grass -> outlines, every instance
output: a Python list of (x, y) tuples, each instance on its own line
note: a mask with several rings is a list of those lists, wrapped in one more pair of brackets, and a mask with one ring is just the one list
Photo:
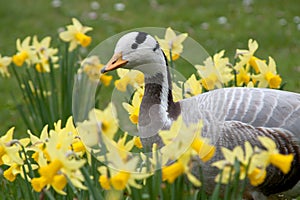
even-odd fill
[[(76, 0), (68, 1), (64, 0), (59, 8), (55, 8), (51, 5), (51, 1), (17, 0), (6, 1), (0, 8), (0, 54), (10, 56), (15, 53), (15, 42), (17, 38), (23, 39), (27, 36), (37, 35), (41, 38), (48, 35), (55, 36), (59, 27), (63, 27), (71, 22), (71, 17), (77, 17), (86, 25), (94, 27), (94, 31), (90, 34), (93, 38), (92, 48), (106, 38), (125, 30), (140, 27), (166, 27), (170, 26), (175, 30), (186, 32), (197, 41), (211, 54), (215, 53), (222, 49), (226, 50), (226, 56), (233, 57), (236, 48), (246, 48), (248, 39), (253, 37), (261, 46), (256, 54), (264, 59), (270, 54), (277, 62), (279, 72), (287, 83), (285, 90), (300, 92), (300, 60), (298, 59), (300, 50), (300, 25), (296, 17), (299, 13), (298, 0), (292, 0), (285, 2), (280, 0), (266, 1), (253, 1), (249, 7), (242, 2), (251, 2), (234, 0), (228, 1), (217, 0), (212, 2), (208, 0), (198, 1), (179, 1), (156, 0), (142, 1), (136, 0), (126, 1), (107, 0), (99, 1), (100, 8), (94, 11), (89, 4), (93, 1), (84, 1)], [(2, 123), (0, 134), (5, 133), (11, 125), (17, 127), (16, 133), (23, 134), (26, 130), (25, 125), (21, 122), (20, 117), (14, 105), (14, 100), (19, 101), (21, 97), (18, 91), (16, 81), (12, 79), (0, 78), (0, 89), (1, 93), (0, 106), (0, 119)], [(121, 1), (126, 6), (124, 11), (116, 11), (113, 6)], [(94, 21), (88, 17), (93, 10), (98, 16)], [(226, 23), (219, 22), (225, 19)]]

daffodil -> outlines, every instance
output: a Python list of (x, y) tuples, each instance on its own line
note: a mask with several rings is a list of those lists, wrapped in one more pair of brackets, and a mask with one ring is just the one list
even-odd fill
[(77, 158), (76, 157), (75, 147), (80, 141), (77, 134), (77, 130), (73, 123), (73, 118), (69, 117), (64, 128), (61, 125), (61, 120), (57, 121), (54, 125), (54, 129), (48, 130), (48, 126), (44, 127), (39, 137), (35, 136), (30, 132), (27, 133), (30, 135), (31, 145), (27, 149), (35, 152), (32, 156), (39, 166), (38, 170), (40, 177), (36, 177), (31, 180), (31, 185), (35, 191), (39, 192), (45, 187), (49, 188), (50, 186), (54, 188), (58, 193), (63, 194), (67, 194), (63, 191), (67, 183), (67, 180), (70, 180), (75, 187), (82, 189), (87, 189), (82, 183), (84, 179), (79, 169), (82, 167), (86, 160)]
[(183, 99), (183, 90), (182, 86), (185, 84), (181, 82), (178, 83), (180, 84), (178, 84), (174, 82), (172, 82), (172, 93), (174, 102), (175, 102), (179, 101)]
[(138, 148), (140, 149), (143, 148), (143, 147), (140, 137), (135, 137), (134, 140), (134, 145)]
[(31, 144), (28, 148), (27, 146), (27, 150), (34, 151), (33, 155), (32, 153), (32, 158), (38, 163), (41, 165), (46, 165), (47, 161), (50, 161), (50, 157), (46, 149), (46, 142), (48, 141), (49, 137), (48, 129), (48, 125), (45, 125), (40, 134), (40, 137), (38, 137), (33, 134), (32, 134), (30, 130), (28, 130), (28, 133), (30, 137)]
[(277, 73), (276, 68), (276, 64), (272, 57), (269, 57), (269, 63), (268, 65), (264, 62), (260, 60), (257, 60), (256, 62), (260, 71), (260, 74), (251, 76), (256, 80), (259, 81), (258, 86), (259, 87), (265, 87), (269, 86), (271, 88), (279, 88), (282, 81), (281, 77)]
[(229, 60), (227, 57), (223, 57), (225, 52), (224, 50), (223, 50), (218, 53), (213, 56), (214, 57), (209, 57), (204, 61), (204, 65), (194, 65), (197, 70), (197, 71), (201, 78), (200, 82), (201, 82), (202, 86), (207, 90), (211, 90), (215, 88), (222, 88), (224, 83), (225, 84), (226, 84), (233, 79), (232, 69), (228, 66), (229, 62)]
[(202, 89), (200, 81), (196, 79), (196, 78), (195, 74), (191, 75), (188, 80), (184, 83), (184, 94), (186, 98), (197, 95), (202, 93)]
[[(208, 139), (203, 139), (200, 135), (203, 124), (201, 123), (190, 124), (189, 126), (183, 123), (181, 115), (171, 126), (170, 130), (165, 130), (158, 132), (163, 141), (165, 146), (161, 148), (161, 164), (165, 167), (163, 167), (162, 171), (163, 175), (163, 180), (166, 180), (171, 183), (179, 176), (183, 174), (187, 175), (187, 177), (194, 185), (199, 186), (201, 185), (200, 181), (196, 177), (192, 175), (189, 163), (192, 157), (196, 156), (205, 162), (211, 159), (214, 154), (215, 148), (214, 146), (210, 145)], [(168, 166), (165, 166), (169, 161), (175, 161), (174, 163)]]
[(128, 158), (129, 155), (130, 157), (130, 152), (134, 146), (135, 141), (135, 137), (132, 139), (127, 141), (127, 138), (128, 134), (129, 133), (125, 132), (124, 136), (119, 139), (116, 144), (114, 141), (111, 141), (111, 144), (114, 146), (108, 145), (107, 146), (107, 147), (109, 151), (113, 151), (112, 148), (118, 150), (120, 156), (125, 162)]
[(63, 194), (67, 194), (63, 190), (67, 183), (67, 177), (77, 188), (86, 189), (82, 184), (83, 178), (79, 171), (80, 167), (82, 167), (86, 160), (78, 160), (73, 157), (71, 152), (65, 147), (69, 147), (72, 144), (73, 136), (64, 132), (60, 133), (50, 130), (50, 136), (46, 145), (46, 148), (50, 158), (50, 162), (45, 165), (41, 165), (38, 171), (41, 177), (33, 178), (31, 181), (32, 186), (35, 191), (40, 192), (44, 187), (48, 186), (52, 186), (58, 193)]
[[(114, 137), (116, 132), (118, 131), (118, 121), (116, 117), (116, 113), (114, 105), (110, 103), (104, 110), (94, 109), (91, 110), (88, 115), (88, 119), (84, 121), (77, 124), (77, 126), (78, 134), (80, 138), (84, 145), (90, 148), (94, 147), (98, 148), (98, 146), (102, 141), (100, 140), (107, 138), (110, 140)], [(100, 137), (103, 136), (103, 138)]]
[[(236, 172), (233, 168), (234, 165), (236, 161), (236, 153), (239, 151), (235, 150), (232, 151), (224, 147), (222, 147), (221, 150), (224, 157), (224, 160), (220, 160), (213, 163), (212, 164), (213, 167), (216, 167), (221, 170), (219, 174), (215, 177), (215, 181), (217, 182), (221, 182), (222, 184), (226, 184), (230, 182), (234, 176), (233, 176)], [(241, 172), (239, 177), (240, 179), (244, 179), (245, 177), (245, 170), (244, 166), (241, 166)], [(239, 145), (239, 150), (241, 149)], [(240, 152), (238, 153), (244, 153), (242, 152), (244, 151)], [(237, 149), (237, 148), (238, 147), (234, 148)]]
[(101, 130), (103, 134), (109, 138), (113, 138), (114, 134), (117, 132), (118, 128), (118, 121), (115, 115), (116, 115), (116, 113), (114, 105), (111, 102), (103, 111), (98, 109), (96, 109), (92, 110), (89, 114), (89, 118), (92, 119), (96, 119), (97, 122), (101, 123)]
[[(53, 137), (64, 137), (60, 139), (57, 140), (59, 141), (63, 141), (62, 143), (67, 144), (69, 144), (72, 137), (72, 139), (71, 144), (62, 146), (60, 143), (57, 143), (57, 147), (62, 148), (66, 151), (69, 150), (71, 150), (78, 154), (83, 155), (86, 151), (86, 147), (81, 139), (77, 129), (74, 124), (72, 115), (67, 120), (65, 127), (61, 127), (61, 120), (60, 120), (55, 123), (54, 124), (54, 131), (50, 131), (50, 135), (54, 134), (56, 135)], [(67, 141), (65, 141), (63, 140), (67, 139)], [(68, 135), (68, 137), (64, 136), (67, 135)], [(60, 133), (58, 134), (55, 133)]]
[(183, 174), (184, 174), (184, 166), (181, 162), (177, 161), (168, 166), (163, 167), (162, 172), (162, 180), (165, 181), (167, 180), (169, 183), (173, 183), (177, 177), (178, 177)]
[(8, 130), (5, 135), (3, 135), (0, 139), (0, 166), (4, 164), (9, 166), (15, 163), (21, 165), (23, 164), (23, 160), (22, 159), (19, 155), (19, 152), (21, 149), (20, 145), (26, 146), (29, 142), (29, 139), (26, 138), (18, 140), (14, 139), (13, 138), (14, 128), (12, 128)]
[(243, 67), (241, 67), (239, 71), (238, 71), (236, 76), (237, 82), (237, 86), (241, 86), (245, 84), (246, 86), (250, 81), (250, 73), (246, 71), (247, 70)]
[(12, 59), (11, 57), (7, 57), (7, 56), (2, 57), (0, 53), (0, 72), (2, 76), (5, 76), (9, 77), (10, 75), (7, 68), (10, 64)]
[(215, 150), (215, 147), (209, 144), (209, 139), (201, 137), (201, 130), (203, 126), (202, 122), (191, 124), (187, 126), (182, 120), (180, 115), (177, 120), (171, 126), (170, 130), (162, 130), (158, 133), (162, 139), (165, 146), (161, 150), (163, 157), (163, 164), (165, 164), (168, 159), (172, 160), (176, 159), (181, 156), (185, 152), (189, 152), (190, 150), (191, 155), (197, 155), (202, 161), (206, 161), (210, 159), (213, 155)]
[(191, 157), (191, 155), (188, 151), (187, 153), (185, 153), (176, 161), (170, 165), (162, 167), (162, 180), (164, 181), (168, 181), (169, 183), (173, 183), (176, 179), (177, 178), (182, 175), (185, 174), (190, 182), (194, 185), (200, 188), (201, 184), (200, 180), (191, 173), (190, 165), (189, 165)]
[(234, 67), (237, 72), (239, 73), (242, 67), (245, 67), (246, 71), (248, 71), (250, 66), (254, 69), (257, 74), (259, 71), (258, 65), (257, 65), (256, 61), (258, 60), (262, 61), (262, 60), (254, 56), (255, 53), (258, 48), (258, 42), (252, 39), (249, 39), (248, 44), (248, 46), (249, 50), (241, 49), (237, 49), (236, 51), (236, 55), (240, 60)]
[(73, 51), (77, 46), (79, 43), (82, 47), (86, 47), (90, 45), (92, 39), (91, 38), (91, 37), (86, 35), (87, 32), (92, 30), (92, 28), (90, 27), (83, 26), (76, 18), (72, 18), (72, 20), (73, 24), (67, 26), (67, 30), (60, 33), (59, 36), (62, 40), (66, 42), (70, 42), (69, 51)]
[[(16, 178), (19, 173), (23, 179), (25, 179), (25, 175), (27, 180), (31, 180), (27, 173), (29, 172), (29, 170), (28, 165), (21, 165), (14, 163), (9, 167), (9, 168), (4, 171), (3, 176), (8, 180), (11, 182), (13, 182)], [(33, 171), (39, 167), (35, 164), (32, 164), (31, 162), (30, 167)], [(24, 166), (25, 172), (23, 169)]]
[(112, 190), (110, 189), (120, 190), (124, 190), (126, 187), (130, 193), (130, 187), (128, 186), (134, 187), (140, 189), (142, 186), (135, 181), (138, 180), (142, 180), (150, 176), (150, 174), (149, 173), (145, 173), (145, 170), (139, 171), (138, 170), (138, 162), (139, 158), (137, 157), (127, 158), (129, 159), (124, 160), (119, 153), (119, 150), (115, 149), (117, 150), (110, 149), (110, 152), (106, 154), (109, 164), (109, 168), (105, 167), (107, 166), (102, 166), (97, 169), (100, 173), (99, 182), (102, 188), (106, 190)]
[(168, 27), (165, 33), (165, 38), (163, 39), (161, 39), (156, 36), (155, 37), (166, 56), (169, 61), (171, 60), (171, 53), (172, 55), (172, 59), (173, 61), (179, 58), (179, 57), (183, 50), (183, 46), (182, 44), (189, 34), (185, 33), (177, 35), (176, 34), (170, 27)]
[(51, 37), (47, 37), (43, 38), (40, 42), (38, 41), (37, 36), (34, 36), (32, 45), (35, 50), (37, 55), (37, 59), (35, 62), (35, 66), (37, 71), (42, 72), (50, 72), (50, 59), (52, 63), (54, 68), (56, 68), (60, 65), (56, 64), (58, 60), (58, 56), (56, 56), (58, 49), (50, 47), (51, 39)]
[[(0, 166), (4, 164), (5, 165), (10, 167), (6, 169), (3, 174), (6, 179), (10, 181), (14, 181), (17, 175), (20, 174), (24, 178), (26, 175), (29, 180), (29, 178), (27, 175), (28, 170), (27, 165), (23, 166), (24, 162), (23, 161), (23, 157), (20, 157), (21, 145), (25, 149), (27, 145), (28, 145), (30, 141), (28, 138), (20, 139), (18, 140), (13, 138), (14, 128), (12, 128), (7, 131), (7, 133), (0, 138)], [(36, 165), (32, 164), (32, 169), (35, 169)], [(22, 168), (23, 167), (27, 170), (24, 172)]]
[(234, 168), (235, 162), (239, 162), (240, 171), (239, 178), (241, 180), (245, 179), (248, 173), (249, 174), (251, 175), (251, 181), (257, 180), (260, 177), (254, 176), (253, 170), (257, 170), (256, 165), (258, 163), (252, 162), (250, 162), (252, 157), (254, 153), (253, 149), (250, 143), (247, 141), (244, 145), (244, 151), (241, 146), (237, 146), (232, 150), (230, 150), (224, 147), (221, 147), (221, 150), (224, 157), (224, 160), (220, 160), (213, 163), (212, 162), (212, 166), (216, 167), (221, 170), (220, 174), (217, 175), (215, 179), (216, 182), (220, 182), (224, 184), (226, 184), (230, 182), (234, 176), (236, 172)]
[(250, 184), (254, 186), (257, 186), (263, 183), (266, 177), (267, 173), (265, 169), (261, 169), (257, 167), (252, 170), (252, 171), (248, 173), (248, 177), (250, 181)]
[(255, 159), (263, 160), (265, 163), (265, 165), (268, 165), (269, 163), (275, 166), (281, 170), (284, 174), (287, 174), (290, 170), (292, 162), (294, 158), (294, 155), (292, 154), (285, 155), (280, 153), (277, 148), (276, 145), (276, 143), (271, 139), (267, 137), (265, 137), (259, 136), (258, 139), (267, 150), (266, 151), (262, 151), (258, 157)]
[(17, 39), (16, 43), (17, 51), (18, 51), (12, 58), (12, 60), (15, 65), (20, 67), (23, 66), (23, 65), (25, 61), (29, 64), (35, 63), (38, 59), (36, 55), (35, 50), (30, 44), (31, 37), (27, 36), (23, 41), (22, 43), (20, 39)]
[(67, 181), (66, 177), (62, 174), (59, 173), (60, 170), (63, 166), (61, 161), (57, 160), (53, 160), (51, 163), (45, 166), (43, 166), (38, 170), (41, 177), (37, 178), (33, 178), (31, 181), (32, 186), (35, 191), (40, 192), (45, 186), (49, 184), (53, 186), (53, 187), (57, 192), (61, 194), (65, 194), (65, 192), (63, 190), (67, 183)]
[(121, 79), (116, 80), (115, 83), (115, 87), (120, 91), (125, 92), (127, 88), (127, 85), (130, 85), (134, 87), (134, 88), (138, 88), (142, 86), (144, 82), (144, 75), (140, 71), (134, 70), (123, 69), (119, 68), (118, 70), (117, 68), (117, 73), (120, 78)]
[(214, 156), (215, 152), (215, 147), (209, 144), (209, 143), (208, 139), (199, 137), (196, 137), (193, 141), (191, 145), (192, 149), (196, 152), (198, 156), (203, 162), (207, 162), (208, 161)]
[(109, 75), (99, 73), (104, 65), (101, 63), (100, 59), (96, 56), (91, 56), (87, 58), (86, 58), (82, 61), (81, 68), (79, 72), (83, 71), (83, 72), (87, 74), (90, 79), (91, 80), (95, 81), (99, 81), (100, 80), (102, 84), (106, 86), (110, 85), (111, 81), (113, 77)]
[(123, 102), (122, 104), (124, 108), (129, 114), (130, 115), (129, 117), (130, 121), (134, 124), (137, 124), (138, 122), (140, 106), (142, 100), (143, 94), (143, 88), (140, 88), (134, 93), (133, 98), (131, 104), (130, 104)]

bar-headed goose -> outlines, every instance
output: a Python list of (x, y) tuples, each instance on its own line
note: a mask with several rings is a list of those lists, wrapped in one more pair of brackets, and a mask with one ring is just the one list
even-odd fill
[[(294, 187), (300, 178), (300, 148), (299, 144), (300, 134), (300, 94), (277, 90), (253, 88), (227, 88), (214, 90), (194, 97), (175, 102), (173, 100), (171, 86), (171, 78), (164, 53), (155, 39), (147, 33), (141, 32), (130, 32), (119, 39), (116, 45), (114, 54), (112, 58), (102, 70), (102, 73), (120, 68), (120, 67), (139, 70), (144, 73), (145, 79), (145, 91), (140, 108), (139, 121), (139, 131), (144, 147), (151, 146), (154, 142), (162, 145), (161, 140), (156, 132), (160, 129), (168, 129), (174, 120), (180, 115), (182, 115), (183, 121), (188, 124), (198, 122), (201, 118), (204, 123), (203, 134), (210, 137), (217, 147), (224, 146), (231, 149), (238, 145), (243, 145), (246, 140), (255, 145), (259, 146), (257, 139), (258, 135), (268, 136), (274, 140), (281, 153), (285, 154), (294, 153), (294, 159), (290, 172), (285, 175), (273, 167), (268, 169), (268, 176), (264, 183), (253, 189), (267, 196), (288, 190)], [(208, 184), (213, 184), (215, 172), (213, 171), (211, 166), (202, 166)], [(217, 154), (215, 159), (222, 158)]]

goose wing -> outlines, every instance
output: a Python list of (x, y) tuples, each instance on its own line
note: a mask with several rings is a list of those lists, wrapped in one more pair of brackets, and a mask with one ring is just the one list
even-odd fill
[[(300, 94), (284, 91), (267, 89), (253, 88), (224, 88), (205, 93), (190, 99), (192, 101), (196, 101), (198, 105), (198, 110), (193, 112), (195, 116), (199, 116), (203, 112), (208, 112), (215, 117), (216, 120), (221, 121), (238, 121), (257, 127), (278, 127), (283, 128), (291, 132), (300, 140)], [(197, 114), (194, 112), (200, 112)]]
[[(286, 174), (282, 173), (279, 169), (271, 165), (267, 169), (267, 175), (265, 180), (262, 184), (255, 188), (255, 191), (259, 191), (266, 196), (282, 192), (288, 190), (292, 188), (299, 182), (300, 178), (300, 172), (299, 168), (300, 164), (300, 148), (293, 134), (289, 131), (285, 129), (279, 128), (255, 127), (245, 123), (237, 121), (225, 121), (222, 125), (220, 133), (213, 133), (213, 134), (219, 135), (218, 140), (215, 141), (215, 145), (217, 149), (214, 157), (208, 164), (203, 166), (203, 173), (209, 175), (207, 182), (213, 184), (213, 179), (217, 173), (215, 169), (211, 169), (210, 163), (223, 159), (223, 156), (221, 152), (221, 147), (225, 147), (231, 150), (238, 145), (243, 146), (245, 141), (249, 141), (252, 145), (264, 149), (261, 143), (257, 140), (257, 136), (265, 136), (271, 138), (275, 142), (278, 149), (281, 154), (294, 154), (294, 159), (291, 166), (291, 170)], [(253, 187), (248, 184), (247, 189), (251, 191)], [(300, 191), (299, 191), (292, 195), (299, 195)]]

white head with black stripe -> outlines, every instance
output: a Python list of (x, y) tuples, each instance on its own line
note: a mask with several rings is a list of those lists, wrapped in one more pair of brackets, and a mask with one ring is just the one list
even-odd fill
[[(167, 64), (164, 54), (160, 48), (158, 42), (150, 35), (144, 32), (130, 32), (121, 37), (118, 41), (115, 47), (114, 54), (110, 60), (101, 71), (102, 73), (114, 70), (118, 68), (135, 69), (142, 71), (146, 76), (149, 75), (158, 70), (159, 67), (166, 66)], [(149, 66), (151, 66), (151, 70), (149, 70)]]

